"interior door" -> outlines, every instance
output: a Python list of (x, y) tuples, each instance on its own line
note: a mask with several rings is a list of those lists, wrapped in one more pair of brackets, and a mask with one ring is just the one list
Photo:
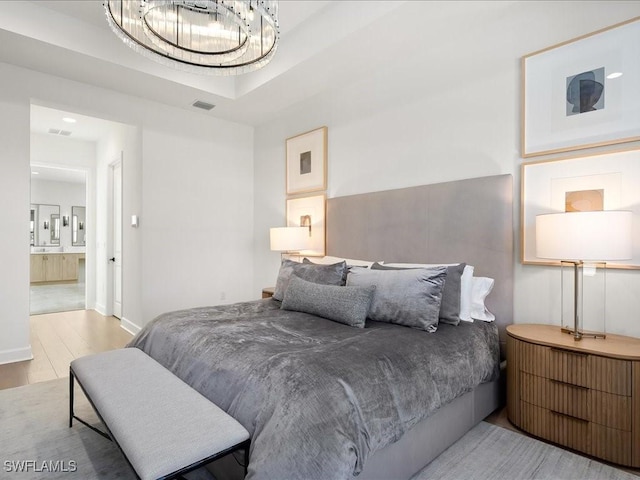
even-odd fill
[(112, 307), (113, 317), (122, 318), (122, 162), (118, 161), (112, 165), (113, 172), (113, 190), (112, 194), (113, 204), (113, 224), (112, 228), (113, 234), (113, 257), (110, 259), (113, 266), (113, 303)]

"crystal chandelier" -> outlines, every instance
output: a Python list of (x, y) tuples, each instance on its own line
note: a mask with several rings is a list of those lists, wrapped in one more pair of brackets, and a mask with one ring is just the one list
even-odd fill
[(108, 22), (112, 29), (125, 43), (138, 52), (158, 62), (192, 72), (225, 75), (241, 74), (256, 70), (267, 64), (276, 52), (279, 36), (278, 13), (278, 0), (105, 0), (104, 6)]

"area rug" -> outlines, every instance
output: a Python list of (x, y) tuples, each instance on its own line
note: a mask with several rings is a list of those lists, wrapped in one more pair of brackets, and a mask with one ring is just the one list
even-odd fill
[(580, 480), (640, 480), (638, 476), (585, 457), (548, 444), (507, 429), (481, 422), (420, 472), (414, 476), (412, 480)]
[[(131, 479), (136, 478), (117, 448), (109, 441), (78, 422), (72, 428), (68, 428), (68, 378), (0, 391), (0, 478), (20, 480)], [(638, 480), (637, 476), (541, 442), (509, 430), (482, 422), (415, 476), (413, 480), (471, 480), (508, 480), (529, 479), (552, 480)], [(76, 414), (99, 427), (99, 421), (81, 392), (76, 385)], [(190, 480), (213, 479), (206, 470), (201, 469), (186, 476)]]

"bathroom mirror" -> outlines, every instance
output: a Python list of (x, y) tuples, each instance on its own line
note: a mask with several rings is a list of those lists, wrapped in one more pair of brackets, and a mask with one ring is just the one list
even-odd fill
[(85, 213), (85, 207), (81, 206), (72, 206), (72, 246), (85, 246), (85, 237), (86, 227), (85, 222), (86, 218)]
[(60, 206), (48, 204), (31, 204), (30, 209), (30, 245), (35, 246), (60, 245)]
[(60, 214), (51, 214), (50, 226), (50, 240), (51, 244), (56, 245), (60, 244)]

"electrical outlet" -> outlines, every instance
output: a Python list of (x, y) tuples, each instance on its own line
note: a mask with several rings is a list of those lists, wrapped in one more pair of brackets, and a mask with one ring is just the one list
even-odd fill
[(226, 300), (226, 292), (222, 291), (221, 290), (220, 296), (220, 300)]

